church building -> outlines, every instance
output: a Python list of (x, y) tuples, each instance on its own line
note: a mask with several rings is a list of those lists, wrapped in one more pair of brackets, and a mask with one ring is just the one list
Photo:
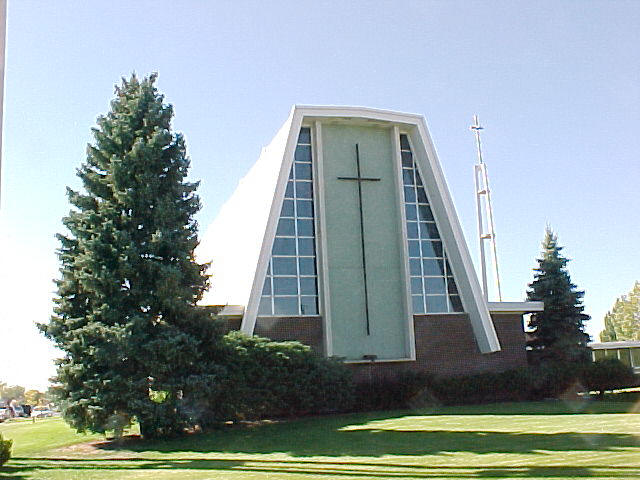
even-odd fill
[(221, 313), (231, 328), (277, 340), (298, 340), (312, 347), (318, 354), (342, 359), (358, 373), (375, 369), (379, 375), (391, 375), (401, 369), (421, 370), (440, 375), (455, 375), (515, 368), (526, 364), (523, 313), (542, 310), (541, 302), (488, 302), (478, 280), (438, 158), (423, 116), (360, 107), (294, 106), (289, 117), (222, 209), (204, 237), (198, 256), (211, 261), (212, 287), (202, 303), (225, 306)]

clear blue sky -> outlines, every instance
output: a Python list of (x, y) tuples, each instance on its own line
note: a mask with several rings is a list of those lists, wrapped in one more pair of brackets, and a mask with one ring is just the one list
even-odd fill
[(204, 207), (198, 217), (202, 232), (285, 119), (292, 103), (360, 105), (424, 114), (429, 125), (472, 253), (477, 258), (472, 167), (475, 161), (474, 138), (468, 128), (476, 112), (484, 125), (483, 142), (492, 184), (501, 271), (505, 300), (523, 300), (546, 223), (559, 233), (573, 281), (585, 291), (586, 311), (594, 317), (588, 331), (593, 335), (600, 331), (602, 318), (617, 296), (627, 292), (640, 277), (640, 196), (637, 192), (640, 178), (640, 3), (633, 1), (493, 1), (326, 2), (160, 1), (113, 0), (108, 2), (9, 0), (4, 145), (0, 218), (0, 349), (3, 353), (0, 381), (42, 388), (53, 371), (50, 360), (56, 353), (38, 333), (32, 323), (48, 320), (57, 265), (54, 234), (62, 229), (60, 218), (69, 210), (64, 188), (80, 184), (75, 176), (97, 115), (107, 112), (115, 83), (132, 72), (159, 72), (159, 87), (176, 109), (175, 127), (186, 135), (194, 178), (203, 180), (199, 191)]

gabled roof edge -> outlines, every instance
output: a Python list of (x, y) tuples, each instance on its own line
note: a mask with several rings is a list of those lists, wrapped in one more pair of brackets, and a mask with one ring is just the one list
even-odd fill
[(459, 220), (442, 168), (424, 117), (420, 115), (416, 126), (421, 136), (425, 142), (425, 146), (428, 150), (427, 155), (432, 161), (431, 167), (441, 196), (452, 233), (460, 255), (464, 272), (467, 277), (476, 309), (476, 315), (469, 311), (469, 316), (479, 349), (483, 353), (491, 353), (501, 349), (497, 334), (491, 318), (487, 301), (482, 291)]
[[(290, 111), (289, 116), (277, 133), (272, 142), (263, 151), (261, 156), (276, 155), (280, 163), (280, 167), (267, 222), (262, 238), (260, 251), (247, 306), (242, 322), (241, 329), (244, 333), (252, 335), (254, 331), (261, 294), (270, 256), (287, 181), (293, 160), (293, 154), (297, 137), (294, 133), (300, 128), (302, 117), (294, 105)], [(268, 151), (272, 148), (278, 151)]]

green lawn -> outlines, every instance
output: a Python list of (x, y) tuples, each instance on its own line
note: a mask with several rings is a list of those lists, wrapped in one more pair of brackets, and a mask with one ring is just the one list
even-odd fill
[(639, 408), (631, 402), (595, 402), (589, 403), (541, 402), (463, 407), (449, 407), (409, 412), (383, 412), (322, 417), (248, 427), (232, 426), (213, 433), (154, 443), (130, 440), (118, 446), (102, 441), (100, 436), (76, 435), (58, 419), (0, 424), (0, 431), (5, 437), (14, 439), (14, 457), (0, 472), (0, 479), (179, 479), (304, 479), (475, 478), (585, 478), (640, 479), (640, 415), (631, 413)]

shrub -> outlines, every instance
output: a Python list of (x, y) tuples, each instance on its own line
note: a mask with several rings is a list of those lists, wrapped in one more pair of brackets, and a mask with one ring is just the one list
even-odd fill
[(510, 401), (521, 401), (530, 398), (533, 388), (533, 374), (527, 367), (501, 372), (493, 372), (457, 377), (442, 377), (435, 380), (431, 386), (433, 394), (441, 403), (450, 405), (455, 404), (464, 404), (487, 403)]
[(602, 397), (606, 390), (610, 390), (634, 386), (638, 385), (638, 380), (633, 374), (633, 369), (617, 359), (610, 358), (591, 363), (584, 366), (581, 373), (581, 379), (586, 388), (591, 391), (598, 391)]
[(353, 388), (350, 374), (344, 365), (334, 360), (322, 358), (314, 354), (311, 348), (298, 342), (279, 342), (234, 331), (222, 338), (226, 357), (221, 360), (227, 374), (209, 391), (206, 405), (195, 406), (194, 411), (198, 411), (201, 426), (208, 427), (225, 420), (307, 415), (317, 413), (333, 412), (347, 409), (352, 404)]
[(420, 372), (405, 371), (392, 378), (377, 378), (371, 382), (362, 382), (355, 385), (355, 397), (353, 408), (360, 411), (383, 410), (406, 408), (417, 406), (421, 403), (433, 401), (428, 390), (433, 381), (433, 376)]
[(548, 361), (537, 365), (529, 367), (532, 377), (531, 394), (529, 399), (534, 400), (549, 398), (557, 398), (562, 394), (568, 390), (579, 381), (579, 376), (584, 364), (573, 362), (558, 362)]
[(0, 467), (6, 463), (10, 459), (11, 455), (11, 449), (13, 441), (11, 440), (3, 440), (2, 434), (0, 434)]
[(405, 372), (391, 379), (374, 380), (371, 384), (365, 383), (356, 386), (356, 410), (378, 410), (404, 408), (417, 406), (421, 403), (434, 403), (448, 405), (455, 405), (535, 400), (558, 397), (578, 382), (580, 373), (580, 365), (549, 362), (543, 364), (498, 372), (490, 372), (454, 377), (435, 377), (425, 373)]

